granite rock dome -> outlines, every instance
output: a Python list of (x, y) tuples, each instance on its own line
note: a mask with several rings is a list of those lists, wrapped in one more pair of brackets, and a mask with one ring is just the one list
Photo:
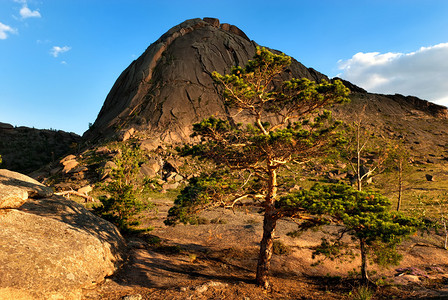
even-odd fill
[[(85, 133), (84, 138), (95, 140), (110, 136), (124, 129), (134, 128), (147, 133), (152, 137), (168, 143), (188, 140), (191, 132), (191, 124), (211, 115), (216, 115), (225, 112), (223, 102), (219, 97), (211, 75), (213, 71), (224, 73), (229, 71), (234, 66), (243, 65), (254, 56), (258, 44), (248, 38), (244, 32), (235, 26), (227, 24), (213, 18), (188, 20), (172, 28), (155, 42), (136, 60), (131, 63), (118, 78), (107, 97), (97, 118), (90, 130)], [(295, 77), (304, 77), (319, 81), (328, 77), (312, 69), (307, 68), (300, 63), (294, 60), (288, 72)]]

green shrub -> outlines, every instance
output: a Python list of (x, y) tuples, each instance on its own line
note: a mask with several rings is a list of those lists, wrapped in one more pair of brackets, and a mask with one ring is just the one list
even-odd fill
[(356, 300), (368, 300), (372, 299), (373, 295), (374, 295), (374, 291), (370, 288), (367, 286), (363, 285), (356, 288), (350, 293), (351, 297), (351, 299)]
[(273, 243), (273, 253), (277, 255), (286, 255), (290, 253), (291, 251), (290, 247), (284, 244), (283, 242), (279, 240), (275, 240)]
[(113, 169), (110, 175), (111, 180), (103, 189), (108, 195), (99, 196), (102, 205), (94, 210), (102, 217), (116, 225), (121, 230), (130, 230), (132, 226), (139, 225), (138, 216), (143, 211), (152, 207), (152, 203), (141, 199), (142, 194), (146, 187), (138, 188), (137, 176), (140, 169), (139, 165), (143, 157), (141, 151), (137, 145), (121, 145), (120, 152), (122, 152), (113, 159), (117, 167)]

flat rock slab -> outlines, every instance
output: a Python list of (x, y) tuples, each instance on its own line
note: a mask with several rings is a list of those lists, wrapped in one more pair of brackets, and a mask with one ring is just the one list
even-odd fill
[(108, 222), (92, 214), (79, 204), (61, 197), (53, 196), (52, 198), (38, 199), (29, 199), (18, 209), (0, 209), (0, 299), (81, 299), (81, 289), (90, 287), (103, 281), (105, 277), (113, 274), (122, 262), (125, 245), (124, 240), (115, 226)]
[(25, 175), (4, 169), (0, 169), (0, 208), (19, 208), (29, 198), (39, 198), (50, 197), (53, 193), (52, 189)]

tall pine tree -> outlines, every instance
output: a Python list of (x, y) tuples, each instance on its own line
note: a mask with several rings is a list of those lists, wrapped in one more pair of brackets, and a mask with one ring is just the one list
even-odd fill
[[(167, 223), (173, 223), (178, 219), (188, 220), (187, 215), (202, 207), (207, 207), (215, 205), (232, 206), (242, 199), (252, 199), (257, 201), (264, 211), (263, 232), (258, 259), (256, 283), (264, 288), (269, 288), (269, 268), (277, 221), (281, 218), (299, 216), (300, 210), (286, 211), (276, 206), (279, 195), (278, 171), (294, 162), (299, 162), (317, 154), (330, 145), (338, 123), (331, 120), (331, 114), (322, 108), (346, 101), (349, 91), (340, 81), (316, 83), (307, 79), (297, 79), (283, 80), (284, 72), (291, 63), (291, 58), (283, 54), (274, 54), (263, 48), (258, 48), (254, 59), (249, 61), (245, 67), (234, 67), (228, 75), (222, 75), (215, 72), (213, 76), (230, 111), (240, 116), (245, 120), (245, 124), (235, 124), (230, 116), (224, 120), (212, 116), (193, 126), (194, 135), (201, 137), (201, 143), (183, 151), (212, 161), (220, 167), (224, 167), (229, 171), (215, 172), (213, 176), (209, 174), (192, 179), (189, 185), (176, 200), (175, 205), (170, 211)], [(234, 183), (239, 180), (239, 184)]]

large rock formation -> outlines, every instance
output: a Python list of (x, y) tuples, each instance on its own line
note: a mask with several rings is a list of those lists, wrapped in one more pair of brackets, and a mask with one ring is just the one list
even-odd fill
[(112, 274), (121, 263), (124, 247), (124, 241), (117, 228), (108, 222), (91, 214), (82, 206), (72, 201), (56, 196), (51, 196), (51, 190), (30, 178), (15, 172), (0, 169), (0, 204), (7, 203), (0, 211), (0, 299), (80, 299), (81, 289), (86, 288), (103, 281), (105, 277)]
[[(218, 19), (205, 18), (189, 20), (171, 29), (154, 43), (121, 74), (109, 94), (92, 128), (84, 134), (84, 138), (93, 141), (114, 136), (121, 140), (127, 139), (134, 134), (134, 130), (146, 133), (139, 136), (148, 138), (141, 145), (149, 144), (155, 149), (162, 141), (169, 143), (189, 140), (192, 124), (212, 115), (222, 115), (227, 112), (210, 75), (214, 71), (226, 74), (233, 66), (243, 65), (254, 56), (257, 44), (251, 40), (237, 27), (227, 24), (220, 24)], [(410, 136), (409, 143), (420, 144), (427, 139), (435, 142), (427, 149), (435, 145), (440, 147), (442, 141), (437, 137), (443, 129), (448, 119), (447, 108), (410, 96), (372, 94), (344, 80), (345, 85), (352, 91), (352, 104), (334, 108), (338, 118), (352, 122), (355, 111), (364, 110), (371, 120), (371, 127), (388, 132), (397, 132), (398, 136)], [(317, 81), (328, 78), (324, 75), (293, 60), (292, 66), (283, 75), (300, 78), (304, 77)], [(417, 128), (417, 134), (406, 129)], [(428, 137), (428, 125), (433, 129)], [(399, 127), (405, 128), (398, 132)]]
[[(225, 109), (212, 80), (211, 73), (215, 71), (222, 73), (230, 71), (231, 67), (244, 64), (254, 56), (257, 45), (254, 41), (249, 40), (245, 34), (235, 26), (227, 24), (220, 24), (219, 20), (210, 18), (188, 20), (171, 29), (154, 43), (120, 75), (110, 92), (93, 126), (83, 137), (90, 139), (95, 139), (109, 136), (115, 132), (132, 127), (147, 132), (153, 137), (167, 142), (186, 141), (191, 133), (191, 124), (211, 115), (224, 113)], [(306, 67), (294, 60), (289, 71), (294, 77), (305, 77), (319, 81), (327, 77)]]
[(9, 124), (4, 123), (0, 123), (0, 152), (3, 162), (1, 166), (8, 169), (23, 173), (28, 174), (68, 153), (76, 149), (77, 144), (81, 143), (81, 137), (74, 133), (70, 133), (62, 131), (50, 130), (42, 130), (25, 127), (15, 127)]

